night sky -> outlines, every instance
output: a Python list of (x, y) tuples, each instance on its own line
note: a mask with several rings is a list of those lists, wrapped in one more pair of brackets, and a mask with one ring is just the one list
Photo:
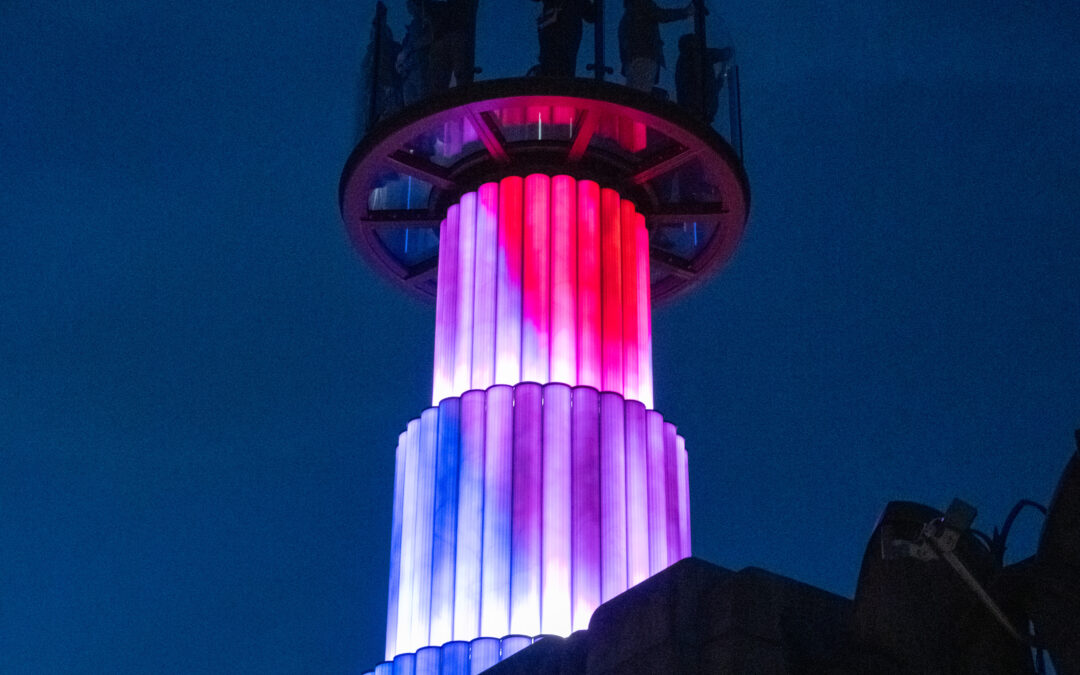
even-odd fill
[[(430, 402), (433, 310), (379, 280), (350, 247), (337, 210), (338, 177), (354, 141), (356, 78), (374, 2), (35, 1), (0, 2), (0, 640), (0, 673), (352, 673), (380, 661), (384, 635), (394, 445), (400, 430)], [(1080, 420), (1080, 13), (1064, 1), (767, 0), (716, 6), (731, 29), (741, 66), (746, 161), (753, 207), (745, 238), (727, 268), (702, 289), (654, 312), (656, 405), (688, 440), (695, 554), (728, 568), (756, 565), (850, 597), (872, 525), (888, 499), (910, 499), (943, 508), (956, 495), (981, 509), (976, 526), (989, 531), (1022, 496), (1046, 502), (1073, 449), (1072, 432)], [(535, 57), (535, 2), (482, 0), (478, 62), (488, 76), (522, 74)], [(1009, 560), (1030, 555), (1042, 520), (1029, 511), (1016, 524)], [(405, 3), (393, 2), (390, 21), (400, 37)], [(622, 3), (609, 2), (612, 27)]]

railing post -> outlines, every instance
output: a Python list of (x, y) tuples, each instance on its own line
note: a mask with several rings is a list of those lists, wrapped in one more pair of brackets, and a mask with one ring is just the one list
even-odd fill
[(734, 64), (730, 70), (729, 95), (729, 109), (730, 139), (732, 147), (736, 150), (740, 159), (743, 159), (743, 149), (741, 119), (741, 109), (739, 73), (738, 65)]
[(605, 63), (604, 16), (604, 0), (594, 0), (595, 12), (595, 16), (594, 31), (595, 35), (594, 42), (594, 77), (599, 81), (604, 81), (606, 68)]
[(697, 58), (695, 80), (696, 89), (694, 112), (701, 118), (705, 118), (705, 111), (708, 105), (706, 101), (707, 90), (706, 85), (708, 75), (706, 71), (707, 68), (711, 70), (712, 66), (708, 56), (707, 40), (705, 19), (706, 9), (704, 0), (694, 0), (694, 6), (695, 10), (694, 23), (695, 38), (697, 42)]
[(376, 119), (378, 92), (380, 87), (382, 50), (381, 45), (386, 19), (387, 8), (383, 2), (379, 0), (376, 4), (376, 11), (373, 23), (373, 52), (371, 62), (369, 108), (365, 131), (370, 131)]

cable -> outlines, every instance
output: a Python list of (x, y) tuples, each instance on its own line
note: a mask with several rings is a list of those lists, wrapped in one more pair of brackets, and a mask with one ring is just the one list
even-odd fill
[(1007, 539), (1012, 526), (1016, 518), (1020, 512), (1025, 506), (1030, 506), (1038, 510), (1045, 516), (1049, 513), (1046, 507), (1038, 503), (1028, 499), (1021, 499), (1014, 506), (1009, 513), (1004, 522), (1001, 532), (997, 533), (992, 544), (992, 549), (995, 553), (999, 567), (1003, 565)]

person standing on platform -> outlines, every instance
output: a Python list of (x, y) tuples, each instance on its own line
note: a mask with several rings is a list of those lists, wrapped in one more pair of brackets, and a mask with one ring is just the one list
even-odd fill
[(624, 14), (619, 25), (619, 48), (623, 74), (629, 87), (650, 93), (659, 80), (659, 71), (665, 64), (663, 49), (663, 42), (660, 36), (659, 24), (690, 18), (694, 16), (693, 2), (682, 8), (662, 8), (657, 6), (654, 0), (624, 0)]
[(396, 62), (402, 46), (394, 38), (384, 19), (377, 26), (373, 25), (370, 39), (361, 62), (360, 71), (358, 137), (362, 137), (374, 123), (399, 109), (402, 104), (401, 81), (396, 69)]
[[(676, 66), (676, 99), (679, 104), (691, 110), (711, 125), (719, 108), (719, 97), (733, 53), (731, 48), (703, 48), (702, 42), (699, 36), (693, 33), (682, 35), (679, 41), (679, 54)], [(720, 67), (717, 73), (717, 63)]]
[(543, 6), (541, 14), (537, 21), (540, 54), (539, 75), (545, 76), (573, 78), (576, 73), (577, 56), (583, 32), (583, 21), (594, 23), (596, 16), (596, 8), (591, 0), (542, 0)]
[(430, 95), (432, 88), (432, 69), (431, 64), (434, 33), (432, 1), (428, 0), (407, 0), (406, 7), (412, 19), (408, 25), (402, 43), (402, 49), (397, 61), (398, 70), (402, 79), (403, 100), (405, 105), (410, 105)]

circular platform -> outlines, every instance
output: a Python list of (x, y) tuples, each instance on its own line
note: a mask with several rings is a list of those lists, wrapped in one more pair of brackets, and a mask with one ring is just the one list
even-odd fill
[(742, 164), (732, 147), (715, 131), (678, 106), (619, 85), (577, 79), (520, 78), (479, 82), (431, 97), (380, 122), (351, 153), (340, 182), (340, 210), (354, 245), (382, 274), (419, 297), (435, 299), (439, 225), (448, 206), (481, 183), (507, 176), (535, 173), (566, 174), (618, 190), (645, 215), (650, 238), (652, 300), (658, 302), (681, 294), (704, 280), (731, 256), (745, 228), (749, 206), (749, 186)]

